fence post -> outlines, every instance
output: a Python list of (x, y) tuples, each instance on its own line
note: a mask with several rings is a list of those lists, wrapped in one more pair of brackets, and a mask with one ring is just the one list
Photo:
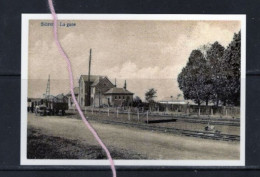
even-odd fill
[(109, 116), (109, 107), (108, 109), (108, 118)]
[(213, 115), (213, 109), (211, 107), (211, 115)]
[(225, 108), (226, 112), (226, 117), (228, 114), (228, 110), (226, 109)]
[(199, 110), (198, 114), (200, 117), (200, 107)]
[(149, 122), (148, 118), (149, 120), (148, 115), (148, 110), (146, 114), (147, 119), (147, 123), (148, 125), (148, 120)]
[(130, 107), (128, 110), (128, 119), (130, 122)]
[(137, 111), (138, 121), (139, 123), (139, 108)]

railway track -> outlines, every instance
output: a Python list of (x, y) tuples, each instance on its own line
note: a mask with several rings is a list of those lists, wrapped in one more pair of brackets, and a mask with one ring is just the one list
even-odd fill
[[(191, 123), (195, 123), (208, 124), (210, 121), (210, 124), (215, 125), (219, 125), (236, 126), (240, 126), (240, 119), (235, 119), (217, 118), (213, 118), (207, 117), (209, 118), (195, 117), (183, 115), (166, 115), (152, 114), (148, 115), (151, 117), (160, 117), (172, 119), (176, 119), (178, 121), (182, 121)], [(138, 114), (133, 114), (136, 115)]]
[(92, 117), (90, 117), (87, 119), (96, 121), (107, 124), (120, 125), (137, 128), (145, 130), (155, 131), (160, 132), (177, 134), (186, 136), (193, 137), (208, 139), (216, 140), (229, 141), (240, 141), (240, 136), (238, 135), (223, 134), (223, 133), (214, 132), (198, 131), (181, 129), (175, 128), (161, 127), (153, 126), (145, 124), (139, 124), (131, 122), (132, 123), (126, 122), (117, 121), (109, 120), (104, 120), (96, 119)]
[(198, 119), (200, 120), (188, 119), (190, 118), (180, 119), (176, 118), (177, 120), (191, 123), (195, 123), (206, 124), (210, 123), (212, 125), (219, 125), (234, 126), (240, 126), (240, 122), (226, 121), (219, 121), (210, 119), (206, 120), (202, 120)]

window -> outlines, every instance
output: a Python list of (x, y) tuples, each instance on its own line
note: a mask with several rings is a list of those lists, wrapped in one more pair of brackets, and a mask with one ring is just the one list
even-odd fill
[(120, 95), (119, 98), (120, 99), (121, 99)]
[(123, 98), (124, 99), (125, 99), (124, 95)]
[(115, 99), (117, 99), (117, 96), (115, 96)]

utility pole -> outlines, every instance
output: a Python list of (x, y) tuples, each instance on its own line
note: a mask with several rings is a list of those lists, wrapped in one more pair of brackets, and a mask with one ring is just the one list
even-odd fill
[(89, 61), (89, 65), (88, 78), (88, 88), (87, 97), (87, 101), (86, 106), (90, 106), (91, 92), (90, 78), (91, 68), (91, 59), (92, 49), (90, 49)]
[(47, 98), (50, 94), (50, 75), (49, 75), (47, 84), (46, 93), (45, 97)]

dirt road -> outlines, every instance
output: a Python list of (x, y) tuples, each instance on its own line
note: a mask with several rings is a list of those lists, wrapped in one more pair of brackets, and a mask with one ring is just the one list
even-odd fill
[[(228, 142), (209, 140), (188, 137), (169, 134), (161, 133), (114, 125), (102, 124), (91, 120), (92, 125), (97, 131), (100, 137), (109, 148), (115, 149), (122, 149), (142, 154), (149, 159), (196, 160), (230, 160), (239, 159), (239, 142)], [(83, 144), (94, 145), (92, 146), (98, 145), (96, 141), (81, 120), (55, 116), (48, 116), (42, 117), (29, 113), (28, 118), (28, 126), (38, 129), (40, 129), (43, 134), (53, 136), (65, 138), (69, 140), (80, 140)]]

